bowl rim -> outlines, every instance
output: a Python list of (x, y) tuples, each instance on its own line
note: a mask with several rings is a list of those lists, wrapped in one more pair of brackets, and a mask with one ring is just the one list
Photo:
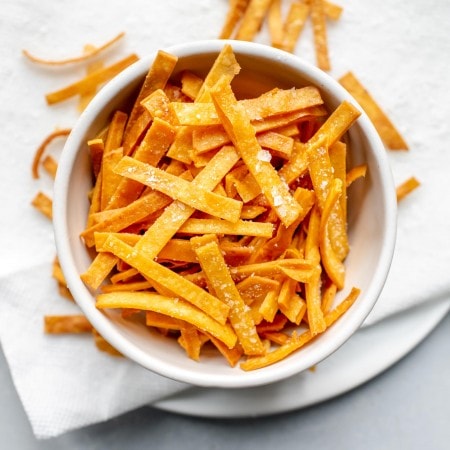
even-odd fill
[[(296, 374), (311, 366), (306, 360), (304, 364), (292, 364), (278, 371), (276, 365), (249, 372), (236, 368), (243, 375), (237, 378), (219, 374), (213, 377), (205, 371), (195, 371), (174, 366), (151, 355), (129, 343), (115, 330), (109, 319), (97, 309), (92, 301), (92, 295), (81, 281), (71, 249), (67, 220), (67, 199), (72, 168), (74, 164), (83, 139), (92, 121), (116, 94), (132, 82), (145, 75), (157, 52), (155, 51), (130, 66), (106, 84), (98, 93), (78, 119), (67, 140), (62, 152), (54, 186), (54, 233), (57, 252), (62, 269), (65, 274), (68, 287), (82, 311), (103, 337), (128, 358), (155, 373), (174, 380), (203, 387), (238, 388), (253, 387), (280, 381)], [(384, 232), (384, 242), (369, 288), (364, 291), (364, 302), (360, 307), (360, 314), (346, 317), (345, 327), (340, 327), (339, 339), (332, 345), (317, 352), (316, 364), (330, 355), (349, 339), (352, 334), (358, 329), (372, 309), (380, 295), (388, 275), (395, 248), (397, 206), (394, 184), (387, 155), (380, 138), (371, 121), (350, 94), (331, 76), (297, 56), (266, 45), (250, 42), (230, 40), (205, 40), (184, 43), (163, 48), (164, 51), (175, 55), (181, 58), (201, 53), (218, 53), (226, 43), (231, 44), (235, 53), (268, 59), (275, 58), (294, 70), (305, 74), (321, 87), (327, 86), (339, 101), (347, 100), (356, 105), (362, 113), (358, 120), (359, 127), (370, 142), (381, 177), (384, 181), (382, 185), (382, 198), (386, 206), (382, 228)]]

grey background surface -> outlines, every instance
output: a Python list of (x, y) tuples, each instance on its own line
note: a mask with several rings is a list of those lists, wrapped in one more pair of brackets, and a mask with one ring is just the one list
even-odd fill
[(110, 449), (186, 449), (247, 449), (264, 450), (278, 448), (333, 450), (363, 449), (446, 450), (450, 448), (450, 314), (447, 315), (430, 335), (411, 352), (386, 371), (358, 388), (338, 397), (302, 410), (268, 417), (237, 420), (224, 420), (189, 417), (165, 412), (151, 408), (142, 408), (110, 421), (68, 433), (53, 439), (38, 441), (34, 437), (13, 385), (3, 353), (0, 354), (0, 449)]

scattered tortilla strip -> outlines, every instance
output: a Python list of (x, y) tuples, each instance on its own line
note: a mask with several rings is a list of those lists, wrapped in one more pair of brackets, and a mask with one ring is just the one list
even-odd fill
[(101, 294), (97, 297), (96, 306), (101, 309), (106, 308), (134, 308), (145, 311), (154, 311), (192, 324), (212, 335), (224, 343), (230, 348), (234, 347), (236, 340), (236, 336), (229, 326), (216, 321), (208, 315), (194, 307), (187, 302), (181, 299), (171, 298), (165, 297), (155, 293), (147, 292), (111, 292), (113, 293)]
[(82, 94), (91, 91), (93, 87), (103, 83), (109, 80), (122, 71), (127, 67), (137, 61), (138, 59), (137, 55), (132, 54), (127, 57), (111, 65), (87, 75), (86, 77), (64, 88), (47, 94), (45, 98), (48, 104), (51, 105), (68, 99), (74, 96)]
[[(98, 89), (98, 86), (93, 86), (92, 89), (80, 95), (78, 102), (77, 108), (80, 113), (84, 110), (96, 94)], [(88, 75), (93, 73), (104, 68), (104, 62), (101, 60), (97, 60), (92, 62), (87, 66), (86, 70), (86, 74)], [(88, 53), (96, 49), (94, 46), (88, 44), (84, 46), (84, 52)]]
[(415, 189), (419, 187), (420, 186), (420, 182), (414, 177), (410, 177), (405, 181), (398, 186), (397, 186), (396, 190), (397, 200), (398, 202), (402, 200)]
[(33, 161), (32, 166), (32, 174), (35, 179), (39, 178), (39, 165), (44, 153), (47, 148), (56, 138), (61, 137), (67, 137), (70, 133), (72, 129), (59, 129), (61, 130), (56, 130), (48, 135), (40, 145), (36, 151)]
[(84, 315), (48, 315), (44, 317), (44, 329), (45, 333), (50, 334), (80, 333), (92, 332), (92, 326)]
[(230, 0), (229, 4), (229, 8), (221, 31), (219, 35), (219, 39), (227, 39), (231, 38), (234, 30), (244, 14), (247, 7), (251, 0)]
[(97, 349), (110, 355), (110, 356), (119, 357), (123, 357), (123, 355), (108, 342), (99, 334), (97, 330), (93, 329), (92, 332), (94, 338), (94, 342)]
[(330, 61), (329, 58), (326, 20), (324, 4), (324, 0), (310, 0), (311, 10), (311, 17), (313, 29), (314, 40), (317, 64), (320, 69), (327, 71), (331, 69)]
[(58, 166), (57, 162), (51, 155), (47, 155), (42, 161), (42, 165), (45, 171), (54, 179), (55, 179)]
[(47, 195), (42, 192), (38, 192), (34, 198), (33, 199), (31, 203), (34, 207), (52, 221), (52, 201)]
[(291, 3), (283, 29), (283, 35), (281, 41), (277, 44), (275, 42), (275, 46), (292, 53), (294, 51), (300, 35), (304, 27), (309, 14), (310, 9), (308, 5), (299, 1)]
[(353, 73), (349, 72), (339, 79), (339, 81), (342, 85), (358, 102), (371, 120), (378, 132), (381, 138), (387, 147), (392, 150), (408, 150), (408, 145), (394, 125), (372, 96), (356, 77)]
[(271, 0), (250, 0), (236, 34), (236, 39), (241, 40), (252, 41), (259, 30), (266, 14), (270, 6)]
[(271, 42), (272, 47), (279, 47), (282, 43), (284, 31), (281, 9), (281, 0), (272, 0), (267, 15), (267, 20)]
[(92, 58), (112, 46), (120, 40), (125, 36), (125, 32), (121, 32), (100, 46), (92, 47), (89, 51), (85, 51), (82, 55), (78, 56), (55, 60), (51, 59), (46, 59), (39, 57), (35, 56), (26, 50), (22, 51), (24, 55), (31, 61), (37, 63), (47, 65), (64, 65), (73, 63), (82, 62)]
[(328, 19), (335, 21), (339, 20), (343, 11), (342, 7), (329, 1), (325, 0), (324, 3), (324, 10), (326, 15)]

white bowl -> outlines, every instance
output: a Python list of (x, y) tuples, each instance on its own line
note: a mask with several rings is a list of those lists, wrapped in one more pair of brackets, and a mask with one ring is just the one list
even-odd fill
[[(238, 367), (232, 368), (220, 357), (202, 358), (200, 362), (191, 361), (176, 343), (152, 333), (146, 327), (122, 319), (117, 311), (101, 311), (96, 308), (94, 296), (79, 278), (88, 267), (92, 259), (79, 236), (85, 225), (89, 205), (87, 195), (91, 187), (90, 164), (86, 142), (104, 127), (113, 111), (129, 104), (156, 55), (152, 54), (131, 66), (104, 87), (81, 116), (68, 139), (61, 158), (55, 184), (54, 203), (54, 223), (57, 251), (70, 290), (79, 306), (96, 329), (125, 356), (160, 375), (198, 386), (229, 388), (251, 387), (279, 381), (302, 371), (318, 363), (339, 348), (360, 326), (371, 310), (378, 298), (385, 282), (393, 255), (396, 230), (396, 204), (395, 191), (384, 147), (373, 126), (365, 114), (361, 115), (348, 134), (351, 165), (367, 163), (368, 174), (363, 182), (357, 183), (349, 191), (349, 236), (351, 251), (346, 260), (346, 289), (338, 294), (336, 302), (342, 300), (352, 286), (360, 287), (361, 294), (357, 301), (341, 319), (308, 345), (277, 364), (247, 373)], [(238, 41), (229, 41), (242, 68), (234, 87), (249, 97), (276, 86), (283, 88), (313, 84), (320, 89), (327, 106), (333, 111), (344, 99), (356, 103), (344, 89), (328, 75), (295, 56), (264, 45)], [(175, 72), (189, 69), (205, 75), (226, 41), (201, 41), (174, 46), (165, 50), (179, 57)]]

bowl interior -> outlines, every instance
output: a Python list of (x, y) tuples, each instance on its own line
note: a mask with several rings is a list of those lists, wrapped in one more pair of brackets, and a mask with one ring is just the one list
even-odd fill
[[(201, 386), (234, 387), (255, 386), (272, 382), (288, 377), (315, 364), (333, 352), (358, 328), (373, 306), (384, 284), (392, 256), (395, 237), (395, 201), (394, 190), (383, 147), (372, 125), (363, 113), (346, 137), (349, 145), (349, 159), (351, 165), (367, 162), (369, 172), (364, 181), (355, 183), (349, 190), (349, 235), (351, 250), (346, 262), (347, 271), (346, 288), (336, 297), (338, 303), (354, 285), (362, 290), (361, 296), (344, 317), (311, 343), (298, 352), (273, 366), (251, 372), (229, 367), (222, 358), (211, 355), (202, 358), (200, 363), (190, 360), (178, 345), (143, 326), (123, 319), (117, 312), (96, 310), (94, 297), (78, 277), (90, 266), (91, 256), (78, 236), (84, 228), (89, 206), (87, 194), (91, 188), (90, 164), (86, 142), (93, 137), (105, 126), (116, 109), (128, 109), (155, 55), (141, 60), (104, 87), (100, 93), (82, 115), (67, 142), (60, 163), (55, 187), (54, 204), (55, 235), (59, 257), (70, 289), (84, 313), (103, 336), (122, 353), (147, 368), (168, 377)], [(238, 97), (252, 97), (276, 86), (283, 88), (313, 84), (319, 88), (329, 109), (334, 109), (344, 99), (353, 101), (343, 88), (328, 76), (293, 56), (262, 45), (239, 42), (231, 42), (242, 69), (233, 84)], [(179, 57), (174, 77), (187, 68), (202, 76), (206, 74), (223, 45), (224, 41), (208, 41), (177, 46), (166, 50)]]

